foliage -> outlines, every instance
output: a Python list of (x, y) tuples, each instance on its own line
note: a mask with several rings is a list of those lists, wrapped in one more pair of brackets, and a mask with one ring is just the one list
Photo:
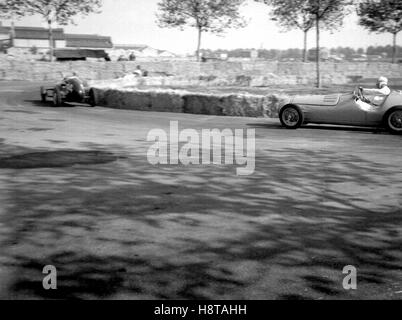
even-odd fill
[(375, 1), (371, 0), (366, 0), (358, 4), (358, 14), (360, 18), (359, 23), (361, 25), (373, 32), (388, 32), (393, 34), (393, 46), (392, 61), (396, 63), (397, 52), (398, 48), (396, 42), (396, 36), (402, 29), (402, 2), (399, 0), (379, 0)]
[(246, 22), (240, 14), (240, 7), (246, 0), (161, 0), (158, 4), (158, 10), (157, 17), (159, 26), (163, 28), (179, 28), (183, 30), (186, 26), (197, 28), (198, 32), (198, 41), (196, 53), (198, 61), (200, 59), (200, 53), (202, 33), (207, 32), (220, 34), (229, 28), (237, 28), (245, 26)]
[(17, 2), (10, 0), (0, 0), (0, 18), (4, 18), (5, 19), (9, 18), (16, 13), (17, 9), (15, 6), (15, 3)]
[(279, 25), (283, 27), (287, 30), (297, 28), (305, 32), (310, 30), (315, 24), (317, 17), (321, 23), (323, 28), (330, 30), (340, 27), (343, 23), (343, 19), (348, 9), (348, 5), (351, 1), (339, 0), (255, 0), (258, 2), (262, 2), (272, 7), (272, 13), (271, 11), (272, 20), (277, 21)]
[(358, 6), (358, 13), (360, 17), (359, 23), (368, 29), (373, 32), (387, 32), (395, 34), (402, 31), (402, 2), (399, 0), (388, 0), (374, 1), (365, 1), (361, 2)]
[(233, 28), (245, 26), (245, 21), (240, 15), (239, 11), (240, 7), (244, 2), (244, 0), (163, 0), (158, 3), (158, 12), (157, 16), (160, 27), (177, 27), (182, 29), (186, 26), (194, 27), (203, 32), (221, 33), (228, 28)]
[(73, 22), (73, 18), (78, 15), (87, 15), (93, 12), (98, 12), (102, 4), (102, 0), (7, 0), (10, 6), (12, 6), (18, 15), (24, 16), (37, 14), (43, 17), (48, 23), (56, 22), (61, 25), (67, 25)]

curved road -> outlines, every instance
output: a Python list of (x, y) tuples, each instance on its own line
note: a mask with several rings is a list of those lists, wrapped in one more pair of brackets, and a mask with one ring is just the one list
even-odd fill
[[(276, 120), (151, 113), (84, 107), (53, 108), (38, 102), (38, 85), (24, 82), (0, 82), (0, 299), (26, 298), (177, 299), (402, 299), (402, 152), (402, 137), (364, 129), (312, 126), (296, 131), (283, 130)], [(181, 129), (256, 129), (256, 169), (252, 176), (236, 176), (236, 166), (189, 165), (153, 166), (147, 161), (147, 152), (152, 143), (146, 141), (150, 129), (169, 130), (170, 121), (178, 121)], [(53, 264), (58, 270), (58, 290), (45, 291), (42, 286), (42, 268)], [(349, 264), (357, 269), (357, 291), (343, 289), (343, 268)]]

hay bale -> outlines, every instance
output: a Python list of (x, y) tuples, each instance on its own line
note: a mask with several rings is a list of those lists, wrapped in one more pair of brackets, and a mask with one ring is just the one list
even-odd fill
[(152, 111), (163, 112), (183, 113), (184, 105), (184, 100), (181, 94), (172, 90), (171, 92), (150, 92), (151, 103), (152, 107)]
[(119, 109), (132, 110), (151, 110), (152, 108), (151, 98), (150, 94), (143, 92), (119, 90), (112, 89), (104, 91), (102, 102), (103, 102), (103, 106)]
[(278, 118), (279, 116), (279, 109), (283, 104), (284, 106), (285, 102), (289, 100), (289, 97), (285, 95), (272, 94), (265, 97), (265, 101), (263, 109), (263, 116), (265, 117), (274, 118)]
[(265, 97), (263, 96), (244, 94), (232, 94), (234, 95), (229, 95), (223, 98), (223, 111), (224, 115), (230, 116), (253, 117), (259, 117), (263, 116), (263, 109), (264, 101)]
[(183, 98), (184, 102), (183, 112), (186, 113), (196, 114), (215, 115), (224, 115), (223, 111), (224, 109), (223, 100), (223, 96), (206, 94), (185, 94)]
[(99, 88), (93, 87), (97, 98), (97, 104), (107, 107), (119, 109), (149, 111), (198, 114), (222, 116), (257, 117), (268, 117), (273, 118), (278, 117), (278, 110), (288, 97), (284, 95), (274, 94), (268, 96), (251, 94), (219, 94), (193, 93), (177, 90), (150, 89), (148, 90), (130, 89), (115, 89)]

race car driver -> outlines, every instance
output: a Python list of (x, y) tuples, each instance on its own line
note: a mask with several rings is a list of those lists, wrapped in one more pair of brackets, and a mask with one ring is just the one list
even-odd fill
[(360, 88), (361, 92), (366, 99), (367, 100), (363, 102), (369, 103), (376, 106), (380, 106), (384, 101), (386, 97), (390, 95), (391, 91), (388, 85), (388, 79), (382, 76), (378, 79), (377, 84), (377, 88), (372, 89), (364, 88)]

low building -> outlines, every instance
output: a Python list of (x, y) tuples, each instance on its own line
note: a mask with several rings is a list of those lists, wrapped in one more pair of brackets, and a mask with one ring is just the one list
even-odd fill
[(167, 58), (172, 58), (177, 57), (177, 55), (171, 52), (164, 50), (158, 50), (158, 57)]
[[(320, 56), (321, 60), (329, 60), (330, 54), (330, 50), (326, 48), (322, 47), (324, 48), (320, 48)], [(313, 49), (308, 50), (308, 55), (307, 57), (309, 61), (315, 61), (317, 58), (317, 49), (315, 48), (311, 48)]]
[[(17, 48), (30, 48), (35, 47), (39, 49), (49, 47), (49, 30), (45, 28), (29, 27), (14, 27), (14, 37), (12, 34), (12, 27), (0, 27), (0, 37), (4, 39), (8, 35), (9, 40), (13, 38), (13, 46)], [(61, 48), (65, 47), (66, 43), (64, 34), (64, 30), (60, 28), (53, 29), (53, 33), (54, 48)]]
[(54, 53), (55, 58), (59, 61), (73, 61), (82, 60), (95, 59), (100, 60), (100, 59), (108, 61), (110, 60), (108, 54), (102, 49), (88, 49), (66, 48), (64, 49), (56, 49)]
[[(49, 48), (49, 31), (47, 28), (31, 27), (17, 27), (13, 28), (0, 25), (0, 43), (3, 44), (8, 43), (11, 48), (9, 51), (13, 53), (17, 53), (32, 52), (33, 47), (37, 52), (46, 52)], [(56, 49), (62, 49), (66, 48), (75, 49), (102, 49), (104, 50), (113, 48), (113, 45), (111, 37), (97, 35), (77, 34), (65, 34), (63, 28), (54, 28), (52, 32), (54, 42), (53, 47)]]
[(166, 51), (153, 48), (147, 45), (139, 44), (121, 44), (119, 45), (115, 45), (114, 47), (114, 51), (119, 52), (123, 54), (127, 54), (134, 53), (136, 57), (155, 57), (153, 58), (160, 57), (162, 53), (164, 56), (172, 54)]
[(105, 36), (96, 35), (76, 34), (65, 34), (66, 48), (89, 49), (109, 49), (113, 48), (113, 45), (111, 37)]
[(2, 25), (0, 21), (0, 40), (9, 40), (10, 38), (10, 28), (4, 27)]

